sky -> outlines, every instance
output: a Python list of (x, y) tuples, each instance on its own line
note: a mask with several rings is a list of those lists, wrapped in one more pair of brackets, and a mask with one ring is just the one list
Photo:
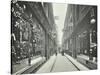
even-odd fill
[(58, 36), (58, 40), (59, 44), (61, 44), (63, 33), (63, 31), (62, 31), (64, 27), (64, 23), (67, 9), (67, 4), (63, 3), (53, 3), (53, 8), (54, 16), (58, 16), (58, 19), (55, 19), (55, 21), (57, 28)]

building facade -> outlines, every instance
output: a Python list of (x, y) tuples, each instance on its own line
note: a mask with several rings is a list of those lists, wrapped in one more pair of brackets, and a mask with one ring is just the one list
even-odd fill
[(63, 50), (64, 50), (69, 54), (75, 58), (78, 58), (76, 57), (80, 54), (83, 54), (89, 56), (89, 59), (92, 60), (93, 60), (93, 58), (94, 56), (97, 60), (97, 6), (81, 5), (77, 5), (69, 4), (67, 10), (65, 22), (63, 32), (64, 32), (63, 37), (65, 39), (61, 40), (63, 41), (62, 48), (63, 46)]
[[(22, 59), (30, 57), (28, 56), (34, 57), (32, 56), (40, 55), (46, 57), (46, 59), (50, 59), (48, 58), (54, 53), (55, 53), (57, 45), (56, 39), (57, 37), (54, 19), (52, 5), (51, 3), (47, 3), (33, 2), (21, 1), (13, 2), (12, 0), (11, 5), (11, 53), (12, 63), (17, 60), (14, 60), (17, 58), (21, 60)], [(50, 8), (50, 12), (49, 10)]]

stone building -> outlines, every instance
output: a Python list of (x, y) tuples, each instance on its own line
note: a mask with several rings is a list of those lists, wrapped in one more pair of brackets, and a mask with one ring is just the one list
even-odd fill
[[(21, 59), (26, 58), (27, 58), (28, 55), (34, 56), (39, 55), (45, 56), (47, 60), (55, 51), (57, 46), (55, 45), (57, 45), (56, 38), (57, 38), (56, 31), (55, 23), (53, 13), (52, 4), (50, 3), (33, 2), (22, 1), (18, 1), (14, 3), (12, 1), (11, 8), (11, 34), (14, 34), (16, 39), (17, 40), (12, 40), (12, 39), (10, 40), (15, 42), (13, 42), (12, 42), (11, 46), (16, 47), (17, 46), (13, 43), (18, 42), (19, 42), (18, 44), (20, 48), (19, 50), (20, 56), (17, 56), (21, 58)], [(15, 54), (16, 54), (16, 50), (17, 51), (15, 47)], [(50, 8), (50, 12), (49, 10)]]
[(65, 22), (63, 32), (64, 32), (63, 36), (63, 40), (62, 40), (63, 42), (62, 47), (63, 45), (63, 50), (64, 50), (69, 54), (75, 58), (78, 58), (76, 57), (80, 54), (83, 54), (89, 57), (90, 61), (91, 59), (92, 61), (93, 57), (97, 58), (97, 6), (87, 5), (79, 5), (69, 4), (67, 9)]

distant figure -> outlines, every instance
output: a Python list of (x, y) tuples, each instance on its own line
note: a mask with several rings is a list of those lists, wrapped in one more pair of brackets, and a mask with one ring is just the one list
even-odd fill
[(62, 49), (62, 56), (64, 56), (64, 51)]
[(57, 53), (56, 51), (56, 55), (57, 57)]
[(31, 56), (30, 58), (29, 56), (28, 61), (29, 66), (31, 66)]
[(55, 54), (57, 57), (57, 50), (55, 50)]
[(31, 65), (31, 53), (30, 55), (31, 52), (29, 48), (28, 59), (28, 63), (30, 67)]

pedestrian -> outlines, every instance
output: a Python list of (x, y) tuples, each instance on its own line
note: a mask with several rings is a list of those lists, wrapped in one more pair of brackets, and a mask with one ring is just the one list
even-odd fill
[(57, 55), (57, 50), (56, 52), (56, 57)]
[(62, 56), (64, 56), (64, 51), (62, 49)]
[(31, 52), (29, 48), (28, 59), (28, 63), (30, 67), (31, 65)]
[(29, 55), (28, 62), (29, 66), (31, 66), (31, 57)]
[(56, 51), (56, 55), (57, 57), (57, 53)]

